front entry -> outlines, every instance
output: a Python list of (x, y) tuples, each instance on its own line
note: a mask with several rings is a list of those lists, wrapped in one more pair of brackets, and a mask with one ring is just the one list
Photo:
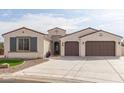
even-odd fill
[(60, 42), (54, 42), (54, 55), (60, 55)]

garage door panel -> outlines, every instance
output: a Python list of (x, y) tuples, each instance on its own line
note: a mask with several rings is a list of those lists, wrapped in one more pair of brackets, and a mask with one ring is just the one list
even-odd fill
[(79, 56), (79, 43), (75, 41), (68, 41), (70, 42), (65, 42), (65, 56)]
[(115, 56), (115, 42), (113, 41), (90, 41), (86, 42), (86, 56)]

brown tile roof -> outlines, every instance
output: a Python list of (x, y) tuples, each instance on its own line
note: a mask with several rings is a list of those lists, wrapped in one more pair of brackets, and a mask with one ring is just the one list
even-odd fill
[(17, 29), (16, 29), (3, 34), (1, 35), (3, 36), (10, 33), (23, 29), (26, 29), (34, 32), (37, 33), (44, 35), (45, 35), (45, 34), (32, 29), (26, 27), (22, 27)]

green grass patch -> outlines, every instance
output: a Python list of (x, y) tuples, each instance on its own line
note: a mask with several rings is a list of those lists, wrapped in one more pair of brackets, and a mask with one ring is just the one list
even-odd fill
[(6, 63), (10, 65), (10, 67), (14, 67), (23, 63), (24, 61), (21, 59), (0, 59), (0, 64), (2, 64)]

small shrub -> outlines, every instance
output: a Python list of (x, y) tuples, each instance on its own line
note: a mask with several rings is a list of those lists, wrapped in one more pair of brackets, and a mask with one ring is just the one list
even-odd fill
[(51, 54), (49, 50), (46, 54), (46, 58), (48, 58), (52, 55)]

